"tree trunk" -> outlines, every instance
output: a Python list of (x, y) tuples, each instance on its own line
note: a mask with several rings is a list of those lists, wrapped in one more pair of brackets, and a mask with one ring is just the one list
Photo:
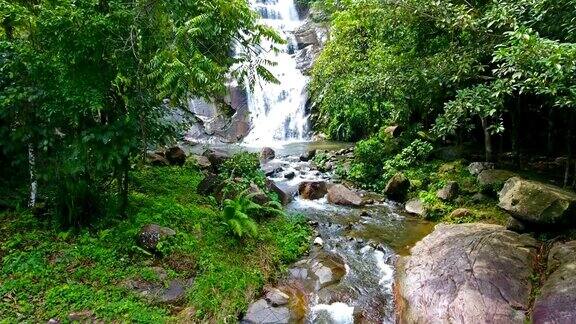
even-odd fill
[(123, 217), (127, 217), (128, 200), (129, 180), (129, 160), (128, 156), (124, 157), (122, 162), (121, 173), (119, 177), (120, 180), (118, 184), (119, 186), (119, 214)]
[(29, 142), (28, 147), (28, 158), (30, 177), (30, 195), (28, 204), (30, 208), (36, 207), (37, 193), (37, 188), (38, 186), (36, 172), (36, 156), (33, 144)]
[(481, 121), (484, 135), (485, 153), (485, 157), (487, 162), (489, 162), (493, 161), (493, 150), (492, 146), (491, 135), (489, 129), (489, 123), (487, 118), (482, 116)]
[(570, 169), (572, 157), (572, 129), (574, 122), (574, 114), (570, 111), (568, 111), (569, 116), (568, 119), (569, 121), (567, 127), (566, 136), (567, 154), (566, 169), (565, 167), (564, 179), (563, 183), (564, 187), (567, 187), (569, 182), (570, 176)]

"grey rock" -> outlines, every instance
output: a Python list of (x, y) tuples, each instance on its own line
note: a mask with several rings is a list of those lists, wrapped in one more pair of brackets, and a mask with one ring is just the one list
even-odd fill
[(456, 225), (437, 225), (434, 231), (413, 247), (411, 256), (401, 258), (397, 272), (398, 298), (401, 322), (414, 323), (521, 323), (526, 322), (525, 313), (528, 309), (531, 290), (532, 263), (536, 255), (537, 243), (533, 238), (506, 230), (503, 226), (476, 223)]
[(250, 197), (250, 200), (260, 205), (263, 205), (271, 201), (270, 200), (270, 199), (263, 190), (253, 183), (251, 183), (247, 191)]
[(220, 168), (223, 163), (231, 157), (225, 152), (211, 149), (207, 149), (202, 155), (208, 158), (208, 159), (211, 164), (214, 171), (217, 172)]
[(506, 229), (519, 233), (524, 233), (526, 232), (526, 228), (525, 224), (518, 220), (513, 217), (508, 217), (506, 224)]
[(475, 176), (479, 175), (482, 171), (486, 170), (490, 170), (495, 168), (495, 164), (490, 162), (473, 162), (468, 166), (468, 170), (471, 174)]
[(454, 199), (458, 195), (459, 191), (459, 186), (457, 182), (453, 181), (449, 181), (444, 187), (437, 192), (437, 197), (442, 200), (446, 201)]
[(469, 210), (465, 208), (459, 208), (457, 209), (456, 209), (449, 214), (449, 217), (453, 219), (457, 219), (470, 216), (474, 214)]
[(338, 205), (351, 206), (359, 206), (363, 205), (363, 201), (361, 197), (351, 190), (341, 184), (337, 184), (329, 187), (328, 190), (328, 202)]
[(147, 161), (149, 165), (156, 166), (167, 166), (170, 164), (168, 160), (163, 156), (157, 153), (152, 152), (148, 152), (146, 158), (147, 156)]
[(547, 262), (547, 271), (549, 275), (541, 288), (540, 295), (536, 298), (532, 318), (533, 323), (576, 323), (576, 241), (571, 241), (566, 243), (557, 243), (550, 249)]
[(427, 211), (425, 207), (423, 202), (419, 199), (415, 198), (410, 200), (405, 204), (405, 209), (408, 213), (417, 215), (425, 217), (427, 213)]
[(385, 128), (384, 132), (390, 136), (390, 137), (395, 138), (399, 136), (402, 132), (402, 127), (397, 125), (393, 125)]
[(260, 153), (260, 160), (264, 162), (267, 162), (274, 159), (276, 155), (274, 150), (272, 148), (268, 147), (263, 147)]
[(267, 179), (266, 182), (266, 186), (269, 191), (277, 194), (282, 204), (285, 205), (289, 204), (292, 200), (292, 195), (278, 187), (274, 181)]
[(309, 150), (305, 153), (300, 156), (300, 161), (304, 161), (305, 162), (309, 161), (315, 157), (317, 152), (314, 148), (313, 150)]
[(271, 305), (275, 307), (282, 306), (288, 304), (290, 298), (287, 294), (276, 288), (269, 288), (265, 295), (265, 300)]
[(259, 299), (259, 300), (250, 305), (241, 323), (252, 324), (264, 324), (289, 323), (290, 317), (290, 310), (286, 307), (275, 307), (271, 305), (264, 299)]
[(574, 221), (576, 216), (576, 194), (558, 187), (515, 177), (508, 180), (499, 194), (499, 206), (510, 213), (517, 219), (524, 222), (532, 224), (550, 225), (557, 224), (566, 224)]
[(197, 166), (204, 170), (209, 169), (212, 167), (212, 166), (208, 158), (204, 156), (200, 155), (192, 155), (191, 154), (190, 159), (194, 161)]

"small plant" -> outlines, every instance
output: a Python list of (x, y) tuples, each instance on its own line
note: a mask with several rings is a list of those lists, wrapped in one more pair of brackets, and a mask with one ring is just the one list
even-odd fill
[(268, 215), (273, 214), (283, 214), (282, 207), (277, 201), (270, 201), (263, 205), (253, 202), (254, 194), (247, 194), (244, 192), (234, 199), (228, 199), (224, 200), (223, 215), (225, 223), (230, 229), (234, 235), (240, 238), (245, 236), (254, 237), (258, 235), (258, 225), (250, 215), (260, 215), (264, 214)]

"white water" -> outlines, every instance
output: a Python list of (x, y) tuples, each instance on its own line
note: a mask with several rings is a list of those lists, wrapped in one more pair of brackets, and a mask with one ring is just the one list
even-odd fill
[(287, 44), (283, 45), (280, 52), (266, 51), (272, 45), (268, 43), (263, 43), (261, 57), (279, 64), (268, 68), (281, 83), (273, 84), (260, 79), (256, 81), (252, 89), (248, 89), (248, 106), (251, 114), (252, 130), (244, 140), (245, 144), (259, 146), (276, 146), (282, 143), (302, 141), (306, 140), (308, 129), (308, 117), (306, 112), (307, 90), (308, 77), (304, 76), (297, 68), (293, 53), (297, 45), (291, 32), (302, 24), (295, 7), (293, 0), (249, 0), (251, 7), (262, 15), (260, 22), (271, 27), (287, 40)]

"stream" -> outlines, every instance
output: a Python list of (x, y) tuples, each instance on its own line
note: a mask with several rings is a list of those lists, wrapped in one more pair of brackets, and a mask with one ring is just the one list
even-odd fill
[[(332, 205), (324, 198), (313, 200), (301, 199), (297, 194), (299, 184), (304, 181), (323, 181), (329, 184), (340, 182), (333, 171), (320, 172), (309, 162), (301, 161), (300, 155), (314, 149), (320, 152), (341, 151), (339, 158), (351, 158), (352, 144), (323, 141), (311, 141), (310, 133), (307, 86), (309, 78), (299, 70), (296, 58), (312, 48), (296, 36), (298, 28), (305, 25), (304, 17), (300, 17), (294, 0), (249, 0), (250, 6), (261, 15), (260, 22), (272, 28), (287, 41), (276, 51), (270, 51), (271, 43), (262, 42), (260, 58), (279, 63), (269, 69), (278, 80), (279, 84), (271, 84), (257, 78), (255, 85), (246, 91), (248, 109), (250, 113), (250, 131), (240, 145), (222, 144), (220, 148), (230, 152), (247, 150), (258, 153), (264, 146), (273, 147), (277, 157), (261, 166), (280, 189), (295, 197), (287, 207), (289, 214), (303, 214), (316, 231), (308, 255), (289, 267), (286, 277), (279, 281), (275, 287), (269, 287), (264, 296), (252, 303), (241, 323), (391, 323), (395, 322), (394, 293), (394, 265), (399, 255), (406, 254), (410, 246), (432, 231), (433, 224), (401, 213), (402, 208), (373, 193), (357, 191), (369, 204), (356, 208)], [(212, 143), (209, 148), (218, 149), (218, 145)]]

